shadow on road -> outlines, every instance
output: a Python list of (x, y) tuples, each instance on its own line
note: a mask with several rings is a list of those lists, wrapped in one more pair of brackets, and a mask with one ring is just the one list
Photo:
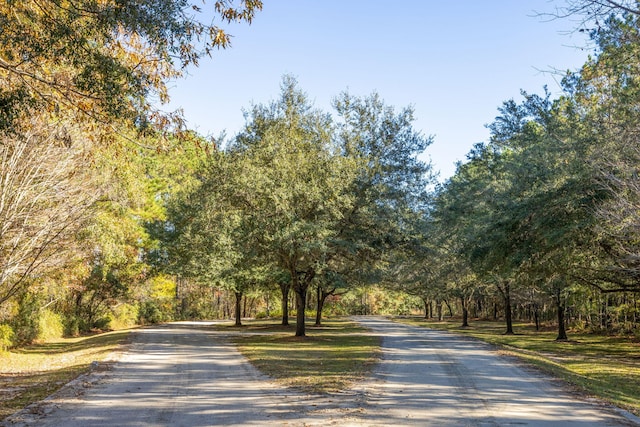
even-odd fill
[(280, 388), (253, 368), (229, 342), (224, 331), (216, 330), (211, 323), (175, 323), (136, 331), (130, 350), (111, 372), (85, 388), (82, 381), (48, 402), (7, 421), (2, 425), (25, 425), (77, 427), (92, 426), (272, 426), (277, 425), (298, 426), (390, 426), (418, 425), (423, 426), (506, 426), (511, 425), (583, 427), (632, 424), (612, 411), (573, 398), (548, 379), (521, 369), (510, 360), (496, 355), (489, 346), (464, 337), (393, 323), (383, 318), (363, 317), (357, 320), (383, 338), (383, 357), (372, 378), (343, 393), (315, 396)]

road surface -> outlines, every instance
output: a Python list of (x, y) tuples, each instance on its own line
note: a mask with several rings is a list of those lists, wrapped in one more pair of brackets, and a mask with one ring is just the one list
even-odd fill
[(3, 426), (62, 426), (66, 427), (105, 426), (176, 426), (193, 427), (216, 426), (561, 426), (589, 427), (636, 425), (633, 417), (615, 409), (582, 400), (563, 389), (562, 385), (497, 354), (491, 347), (466, 337), (394, 323), (379, 317), (363, 317), (358, 320), (374, 333), (383, 336), (383, 358), (370, 378), (342, 393), (326, 396), (315, 396), (281, 388), (255, 370), (228, 341), (228, 333), (214, 330), (206, 323), (174, 323), (136, 331), (130, 349), (110, 371), (99, 370), (77, 381), (53, 397), (4, 421)]

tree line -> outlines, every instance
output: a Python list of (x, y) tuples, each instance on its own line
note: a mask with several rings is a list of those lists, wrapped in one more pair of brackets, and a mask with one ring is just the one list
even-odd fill
[[(278, 313), (284, 325), (294, 313), (296, 335), (305, 336), (305, 315), (312, 305), (319, 325), (327, 301), (337, 312), (367, 314), (376, 309), (411, 313), (421, 301), (425, 316), (460, 315), (465, 326), (471, 317), (504, 318), (507, 333), (513, 333), (514, 318), (555, 324), (559, 339), (567, 339), (566, 325), (635, 331), (638, 323), (639, 217), (638, 181), (639, 13), (635, 2), (572, 0), (557, 14), (583, 17), (579, 30), (589, 33), (595, 53), (579, 70), (564, 74), (562, 96), (524, 93), (500, 106), (488, 140), (474, 146), (453, 176), (438, 185), (431, 165), (419, 159), (432, 140), (413, 127), (413, 109), (388, 107), (377, 93), (361, 97), (344, 92), (335, 96), (330, 113), (316, 109), (291, 75), (283, 78), (278, 99), (249, 107), (244, 128), (230, 140), (205, 138), (185, 128), (180, 115), (159, 112), (156, 100), (166, 100), (166, 83), (218, 47), (228, 47), (230, 38), (221, 26), (201, 24), (202, 11), (187, 1), (119, 2), (68, 1), (16, 1), (0, 5), (0, 16), (5, 24), (0, 43), (0, 347), (25, 344), (47, 333), (71, 335), (120, 325), (189, 318), (252, 315)], [(249, 22), (262, 7), (261, 1), (219, 1), (210, 6), (220, 23)]]
[(162, 193), (188, 183), (188, 171), (195, 164), (205, 140), (186, 129), (180, 114), (165, 114), (158, 109), (159, 102), (167, 101), (166, 82), (182, 74), (187, 66), (210, 54), (214, 49), (228, 47), (230, 39), (224, 28), (230, 22), (250, 22), (263, 5), (260, 0), (216, 0), (201, 8), (186, 0), (134, 1), (53, 0), (0, 2), (0, 214), (0, 348), (28, 343), (43, 334), (75, 334), (95, 328), (104, 328), (112, 320), (127, 324), (144, 319), (169, 303), (174, 280), (157, 273), (143, 255), (154, 244), (144, 224), (163, 213)]
[(638, 115), (639, 15), (636, 2), (570, 2), (568, 13), (586, 13), (583, 23), (593, 42), (594, 54), (578, 71), (566, 73), (562, 81), (563, 94), (554, 100), (547, 92), (541, 95), (522, 93), (522, 102), (508, 100), (499, 109), (499, 114), (489, 126), (491, 136), (487, 142), (475, 145), (453, 176), (437, 189), (432, 210), (425, 215), (424, 246), (418, 248), (422, 258), (402, 276), (412, 280), (411, 291), (435, 302), (447, 297), (458, 300), (465, 326), (470, 305), (498, 305), (506, 323), (506, 333), (513, 333), (513, 309), (536, 322), (554, 310), (559, 341), (567, 339), (566, 325), (570, 322), (593, 329), (636, 331), (638, 323), (639, 261), (638, 218)]
[(168, 260), (170, 272), (183, 277), (234, 290), (237, 300), (235, 321), (240, 322), (240, 302), (244, 293), (256, 287), (278, 286), (282, 294), (283, 324), (288, 322), (286, 303), (290, 290), (296, 295), (296, 336), (305, 336), (305, 309), (308, 292), (314, 284), (318, 294), (318, 316), (327, 297), (348, 285), (374, 282), (383, 271), (382, 264), (389, 253), (404, 246), (411, 236), (412, 217), (419, 215), (428, 197), (427, 188), (430, 166), (416, 158), (431, 141), (412, 128), (412, 110), (408, 108), (398, 112), (384, 104), (377, 94), (362, 99), (345, 93), (335, 98), (336, 118), (313, 108), (292, 77), (284, 76), (279, 100), (266, 105), (256, 105), (248, 112), (246, 127), (224, 148), (211, 153), (203, 167), (198, 185), (169, 204), (167, 220), (156, 227), (164, 232), (159, 257)]

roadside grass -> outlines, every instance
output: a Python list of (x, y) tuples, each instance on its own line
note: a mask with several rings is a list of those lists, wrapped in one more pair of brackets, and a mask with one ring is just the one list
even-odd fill
[(461, 328), (459, 319), (436, 322), (418, 318), (396, 318), (401, 322), (468, 335), (498, 346), (503, 354), (515, 356), (540, 369), (573, 385), (581, 393), (595, 397), (640, 415), (640, 343), (634, 341), (629, 337), (591, 334), (568, 331), (569, 341), (555, 341), (557, 333), (556, 328), (547, 328), (535, 332), (535, 325), (524, 323), (514, 323), (515, 335), (504, 335), (505, 327), (504, 322), (484, 321), (469, 321), (469, 328)]
[(128, 335), (128, 331), (116, 331), (97, 335), (74, 338), (60, 339), (53, 341), (4, 352), (0, 352), (0, 420), (33, 403), (41, 400), (53, 393), (70, 381), (91, 369), (91, 363), (104, 361), (124, 343)]
[(366, 377), (380, 357), (380, 338), (370, 334), (363, 328), (350, 321), (343, 319), (328, 319), (321, 327), (307, 326), (307, 337), (294, 337), (295, 326), (283, 326), (274, 324), (274, 320), (268, 321), (249, 321), (241, 329), (242, 333), (233, 339), (241, 353), (261, 372), (273, 378), (282, 385), (318, 394), (335, 392), (346, 389), (350, 385)]

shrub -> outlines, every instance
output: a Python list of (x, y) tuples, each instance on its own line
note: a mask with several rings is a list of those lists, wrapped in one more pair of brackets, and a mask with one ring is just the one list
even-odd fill
[(110, 328), (110, 326), (111, 318), (106, 316), (105, 317), (101, 317), (95, 320), (91, 326), (91, 329), (95, 329), (103, 331), (111, 329)]
[(265, 319), (269, 318), (273, 319), (282, 317), (282, 310), (278, 308), (279, 309), (273, 309), (269, 311), (269, 315), (268, 316), (266, 310), (262, 310), (256, 313), (255, 318), (258, 319)]
[(10, 325), (6, 324), (0, 324), (0, 352), (4, 352), (13, 345), (14, 332)]
[(40, 312), (39, 321), (39, 333), (37, 338), (41, 340), (48, 340), (62, 337), (64, 333), (64, 326), (60, 315), (50, 310), (46, 309)]
[(138, 308), (134, 305), (124, 303), (126, 304), (121, 304), (116, 307), (112, 309), (112, 313), (110, 325), (114, 330), (130, 328), (135, 325), (138, 319)]
[(14, 333), (14, 344), (18, 346), (26, 345), (30, 344), (36, 340), (40, 333), (40, 303), (36, 295), (30, 292), (26, 292), (18, 298), (18, 310), (11, 322)]
[(80, 323), (81, 325), (80, 319), (76, 316), (71, 316), (64, 318), (63, 322), (64, 328), (64, 335), (70, 337), (74, 337), (80, 335)]
[(165, 319), (161, 310), (157, 305), (155, 301), (151, 300), (144, 302), (140, 304), (138, 315), (138, 319), (140, 324), (153, 324), (162, 322)]

